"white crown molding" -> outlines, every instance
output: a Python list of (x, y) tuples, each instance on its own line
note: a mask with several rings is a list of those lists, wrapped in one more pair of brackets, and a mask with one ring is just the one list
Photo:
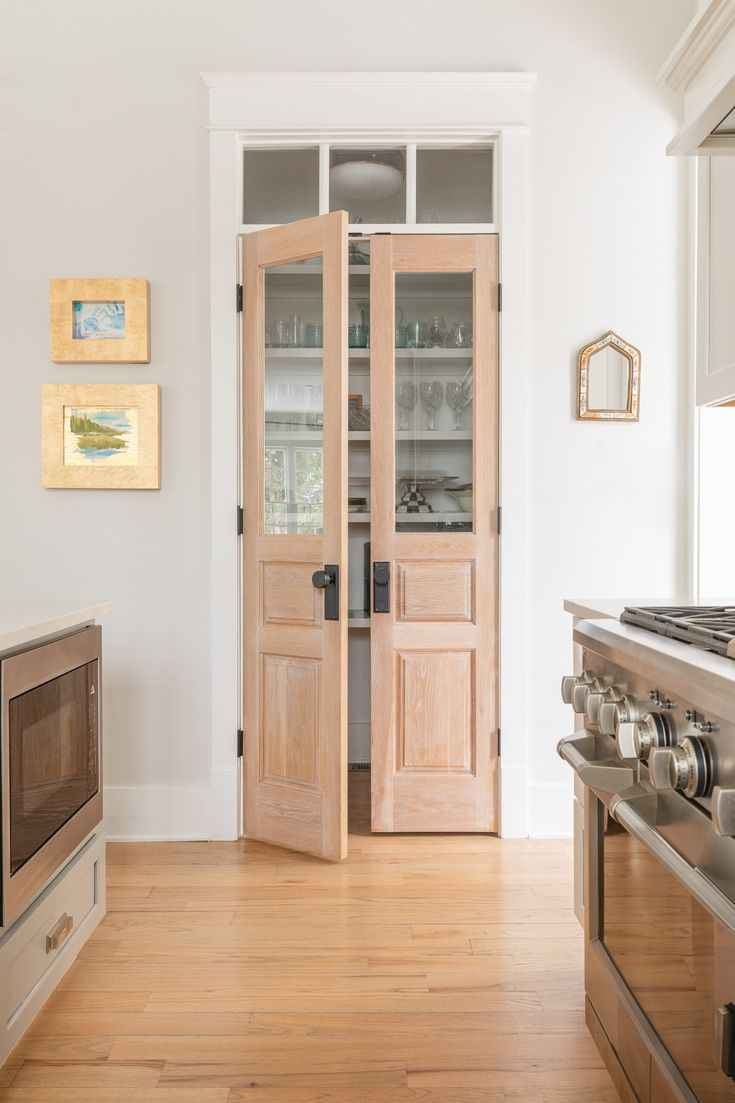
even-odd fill
[(537, 77), (533, 72), (246, 72), (242, 73), (201, 73), (208, 94), (210, 130), (235, 130), (242, 133), (285, 134), (294, 132), (330, 135), (341, 132), (360, 133), (368, 140), (371, 130), (386, 135), (386, 128), (405, 137), (414, 134), (460, 130), (474, 137), (482, 127), (486, 133), (529, 124), (530, 94)]
[(735, 0), (711, 0), (707, 7), (698, 13), (688, 26), (659, 73), (658, 81), (675, 91), (685, 90), (704, 66), (735, 22)]

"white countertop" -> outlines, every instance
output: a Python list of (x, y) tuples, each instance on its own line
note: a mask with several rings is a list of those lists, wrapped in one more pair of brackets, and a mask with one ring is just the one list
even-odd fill
[(606, 618), (619, 619), (621, 613), (626, 606), (644, 607), (649, 606), (670, 606), (688, 604), (683, 599), (669, 598), (652, 598), (569, 598), (564, 600), (564, 610), (573, 615), (585, 619), (601, 619)]
[(72, 602), (44, 600), (19, 600), (0, 604), (0, 651), (11, 650), (90, 622), (110, 611), (111, 602), (76, 605)]

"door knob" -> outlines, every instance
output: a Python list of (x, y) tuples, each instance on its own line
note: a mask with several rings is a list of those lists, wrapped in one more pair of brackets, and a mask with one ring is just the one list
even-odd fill
[(323, 569), (317, 570), (312, 574), (312, 583), (315, 588), (324, 590), (324, 620), (338, 621), (340, 600), (339, 593), (339, 566), (326, 564)]

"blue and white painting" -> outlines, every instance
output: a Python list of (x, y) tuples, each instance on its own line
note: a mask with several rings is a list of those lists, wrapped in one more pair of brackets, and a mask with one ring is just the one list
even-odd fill
[(72, 406), (64, 408), (64, 464), (75, 466), (136, 466), (138, 457), (138, 410), (134, 407), (119, 408), (92, 406)]
[(73, 301), (73, 337), (78, 340), (97, 339), (123, 339), (125, 335), (125, 303), (112, 301), (98, 302)]

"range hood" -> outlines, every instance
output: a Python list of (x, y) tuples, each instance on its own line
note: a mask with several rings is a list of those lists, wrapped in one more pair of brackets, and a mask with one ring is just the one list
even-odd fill
[(668, 59), (659, 75), (659, 82), (674, 90), (684, 94), (684, 123), (667, 148), (668, 154), (685, 155), (735, 155), (735, 0), (711, 0), (702, 4)]

